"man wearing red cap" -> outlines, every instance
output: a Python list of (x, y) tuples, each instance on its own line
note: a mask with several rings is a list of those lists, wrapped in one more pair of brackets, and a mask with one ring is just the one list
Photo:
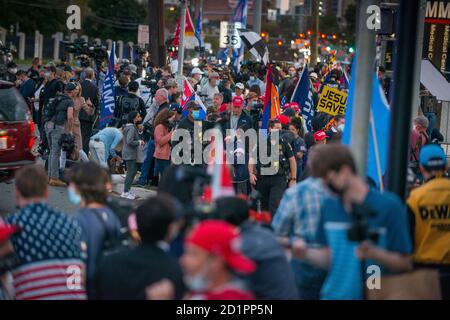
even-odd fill
[(327, 136), (325, 132), (321, 130), (317, 131), (313, 134), (315, 144), (326, 144), (327, 142)]
[(187, 238), (185, 245), (185, 252), (181, 259), (181, 263), (185, 276), (185, 283), (192, 291), (187, 297), (194, 300), (249, 300), (254, 299), (253, 294), (245, 289), (245, 287), (235, 278), (230, 270), (243, 274), (249, 274), (255, 271), (256, 267), (255, 263), (242, 254), (239, 250), (240, 239), (237, 228), (227, 222), (212, 220), (207, 220), (198, 224)]
[(247, 125), (248, 129), (252, 127), (252, 122), (250, 117), (243, 111), (244, 101), (243, 97), (237, 96), (235, 96), (232, 101), (232, 107), (229, 119), (226, 123), (224, 129), (235, 129), (235, 130), (243, 126), (243, 125)]
[(10, 226), (5, 224), (1, 218), (0, 220), (0, 300), (9, 300), (13, 298), (12, 289), (8, 283), (10, 278), (9, 273), (19, 262), (17, 256), (15, 255), (13, 247), (9, 239), (15, 233), (19, 231), (19, 228), (15, 226)]

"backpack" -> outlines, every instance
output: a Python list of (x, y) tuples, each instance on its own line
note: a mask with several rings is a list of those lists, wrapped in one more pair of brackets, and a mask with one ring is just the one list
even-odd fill
[(104, 236), (99, 254), (97, 258), (97, 264), (103, 257), (118, 251), (123, 247), (122, 240), (120, 236), (120, 230), (114, 230), (109, 226), (107, 222), (108, 218), (106, 211), (93, 210), (94, 215), (96, 216), (101, 223), (103, 229), (105, 233)]
[(127, 96), (120, 96), (117, 101), (117, 106), (119, 111), (118, 113), (117, 120), (121, 122), (121, 124), (123, 124), (127, 123), (127, 117), (130, 112), (135, 111), (139, 109), (139, 102), (140, 102), (138, 98), (134, 98)]
[(67, 99), (70, 99), (70, 97), (63, 95), (58, 95), (55, 97), (50, 99), (48, 103), (44, 108), (44, 122), (51, 121), (53, 120), (57, 113), (57, 107), (59, 103)]

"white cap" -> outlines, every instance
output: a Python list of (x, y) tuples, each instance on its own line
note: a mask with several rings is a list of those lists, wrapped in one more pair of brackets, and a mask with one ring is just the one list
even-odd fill
[(240, 89), (242, 90), (246, 89), (245, 88), (244, 84), (239, 82), (239, 84), (238, 82), (235, 86)]
[(311, 78), (318, 79), (318, 77), (317, 73), (313, 72), (310, 74), (310, 76)]
[(203, 75), (203, 72), (199, 69), (201, 68), (196, 67), (192, 69), (191, 73), (192, 75), (196, 74), (200, 74)]

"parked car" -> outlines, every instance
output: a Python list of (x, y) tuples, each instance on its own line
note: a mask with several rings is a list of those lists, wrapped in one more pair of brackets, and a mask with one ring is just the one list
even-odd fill
[(34, 133), (35, 127), (27, 104), (19, 92), (15, 87), (13, 83), (4, 81), (0, 81), (0, 182), (4, 182), (12, 179), (14, 175), (14, 171), (26, 165), (32, 164), (36, 161), (32, 151), (34, 143)]

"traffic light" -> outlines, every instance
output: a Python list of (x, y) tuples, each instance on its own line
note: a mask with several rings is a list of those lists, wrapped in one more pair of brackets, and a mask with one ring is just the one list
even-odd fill
[(279, 47), (283, 46), (283, 42), (280, 38), (278, 41), (277, 39), (277, 46), (279, 46)]
[(301, 39), (305, 38), (305, 34), (304, 33), (300, 33), (299, 36)]
[(353, 53), (354, 52), (354, 48), (353, 47), (349, 47), (348, 51), (349, 53)]
[(322, 39), (326, 39), (327, 35), (326, 37), (326, 34), (322, 34), (321, 37)]
[(307, 33), (308, 36), (311, 36), (312, 35), (312, 31), (310, 30), (308, 30)]
[(267, 32), (261, 32), (260, 35), (263, 40), (267, 42), (268, 40), (268, 36), (269, 36)]
[(333, 34), (332, 37), (333, 40), (336, 40), (337, 38), (336, 34)]

